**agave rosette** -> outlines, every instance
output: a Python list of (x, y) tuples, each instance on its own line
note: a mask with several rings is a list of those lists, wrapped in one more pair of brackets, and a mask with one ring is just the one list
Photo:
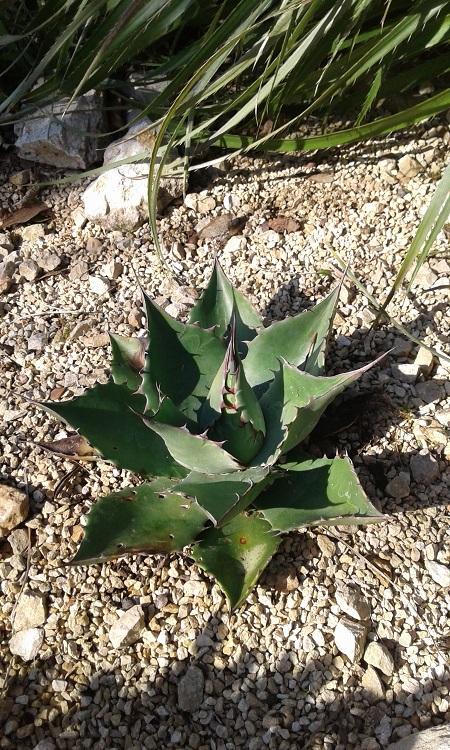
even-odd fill
[(185, 324), (175, 320), (144, 294), (148, 331), (147, 340), (111, 335), (112, 356), (111, 377), (107, 384), (97, 384), (79, 397), (66, 402), (41, 404), (45, 409), (75, 428), (91, 447), (94, 454), (143, 477), (144, 483), (99, 498), (88, 514), (85, 536), (72, 563), (98, 563), (129, 553), (168, 553), (186, 548), (197, 564), (217, 579), (233, 609), (244, 601), (281, 542), (281, 533), (311, 525), (356, 524), (380, 521), (385, 517), (366, 498), (348, 457), (315, 459), (299, 451), (292, 461), (288, 453), (308, 436), (331, 401), (374, 363), (337, 376), (323, 376), (326, 349), (338, 298), (338, 288), (312, 309), (264, 328), (260, 316), (247, 299), (230, 284), (217, 261), (208, 284)]

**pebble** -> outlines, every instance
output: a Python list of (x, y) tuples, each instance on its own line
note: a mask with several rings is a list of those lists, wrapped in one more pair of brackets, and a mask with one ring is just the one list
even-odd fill
[(24, 554), (27, 550), (29, 545), (29, 541), (28, 534), (26, 529), (14, 529), (8, 536), (8, 542), (12, 548), (13, 554), (18, 555)]
[(368, 645), (364, 653), (364, 659), (366, 663), (378, 669), (387, 676), (392, 676), (394, 669), (394, 661), (392, 655), (384, 644), (376, 641), (372, 641)]
[(0, 294), (5, 293), (9, 291), (12, 285), (13, 276), (15, 271), (15, 264), (9, 260), (5, 262), (0, 262)]
[(333, 558), (336, 552), (336, 545), (334, 541), (327, 536), (322, 534), (318, 534), (316, 538), (318, 546), (323, 555), (327, 558)]
[(185, 674), (180, 680), (177, 687), (178, 701), (178, 706), (181, 711), (185, 711), (192, 714), (199, 710), (203, 703), (204, 687), (204, 678), (202, 670), (195, 666), (190, 666)]
[(15, 631), (37, 628), (45, 623), (47, 615), (47, 611), (45, 595), (34, 591), (23, 591), (19, 598), (14, 616), (13, 626)]
[(89, 267), (87, 262), (83, 261), (78, 261), (71, 266), (68, 277), (71, 282), (82, 280), (88, 280), (88, 275)]
[(89, 275), (88, 277), (90, 290), (95, 294), (100, 296), (105, 294), (109, 292), (110, 286), (110, 280), (104, 277), (96, 276)]
[(414, 361), (414, 365), (418, 368), (420, 372), (426, 375), (429, 375), (433, 368), (435, 364), (435, 359), (433, 354), (428, 350), (423, 347), (419, 347), (419, 349)]
[(140, 605), (135, 605), (123, 613), (119, 613), (119, 618), (113, 624), (109, 632), (109, 638), (114, 648), (123, 648), (133, 644), (141, 638), (142, 632), (145, 624), (144, 615), (144, 611)]
[(29, 502), (26, 493), (4, 484), (0, 484), (0, 538), (7, 535), (8, 532), (13, 529), (26, 519), (29, 509)]
[(141, 308), (134, 307), (131, 311), (128, 316), (128, 322), (133, 328), (139, 329), (142, 327), (144, 320), (144, 314)]
[(351, 586), (343, 585), (336, 590), (336, 601), (342, 611), (357, 620), (364, 621), (370, 619), (371, 610), (370, 605), (363, 596), (359, 590)]
[(47, 334), (43, 332), (34, 332), (28, 339), (28, 351), (39, 351), (44, 350), (46, 346), (48, 341)]
[(449, 567), (430, 559), (425, 558), (425, 566), (432, 579), (439, 585), (445, 587), (450, 587), (450, 569)]
[(25, 661), (31, 661), (37, 656), (44, 640), (44, 630), (41, 628), (32, 628), (30, 629), (22, 630), (12, 635), (9, 642), (9, 647), (12, 654), (20, 656)]
[(422, 171), (422, 167), (415, 158), (407, 154), (399, 159), (398, 164), (398, 168), (401, 175), (403, 177), (408, 181), (415, 177)]
[(33, 281), (40, 275), (41, 269), (39, 265), (32, 259), (29, 259), (19, 264), (19, 273), (28, 281)]
[(368, 698), (371, 702), (374, 701), (384, 700), (385, 696), (385, 687), (378, 673), (373, 666), (369, 666), (364, 673), (361, 682), (362, 686), (366, 692)]
[(339, 651), (347, 656), (352, 663), (359, 662), (363, 654), (369, 627), (367, 623), (356, 622), (343, 616), (339, 621), (334, 630), (334, 637), (335, 643)]
[(418, 453), (412, 455), (410, 459), (410, 468), (413, 479), (419, 484), (428, 485), (435, 481), (439, 477), (440, 473), (439, 465), (437, 461), (430, 453), (427, 449), (423, 449)]
[(37, 240), (45, 238), (46, 232), (46, 225), (37, 223), (21, 227), (19, 231), (22, 238), (23, 242), (32, 243), (36, 242)]
[(47, 253), (42, 255), (37, 256), (36, 261), (43, 270), (47, 272), (51, 272), (59, 268), (61, 264), (61, 260), (60, 256), (55, 253)]
[(395, 477), (387, 484), (386, 488), (386, 492), (392, 497), (396, 499), (401, 499), (407, 497), (410, 493), (410, 489), (409, 474), (406, 474), (406, 477), (401, 475)]
[(398, 380), (403, 383), (412, 384), (410, 383), (415, 383), (420, 373), (420, 368), (415, 364), (391, 364), (391, 371), (394, 379)]

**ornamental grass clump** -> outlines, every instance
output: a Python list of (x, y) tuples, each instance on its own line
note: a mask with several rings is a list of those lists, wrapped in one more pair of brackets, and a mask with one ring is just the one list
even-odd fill
[(67, 402), (42, 404), (43, 408), (78, 430), (77, 453), (85, 457), (100, 457), (141, 477), (143, 481), (98, 499), (88, 513), (84, 537), (72, 564), (98, 563), (128, 554), (186, 552), (203, 569), (216, 578), (233, 609), (246, 598), (282, 541), (282, 533), (312, 525), (359, 524), (383, 520), (382, 514), (367, 500), (348, 457), (314, 459), (299, 449), (289, 453), (308, 436), (331, 401), (374, 363), (330, 378), (323, 375), (325, 352), (340, 290), (336, 289), (313, 309), (263, 328), (261, 317), (246, 298), (231, 285), (217, 261), (208, 284), (192, 310), (187, 324), (173, 319), (144, 293), (148, 332), (146, 341), (111, 334), (112, 360), (110, 380)]

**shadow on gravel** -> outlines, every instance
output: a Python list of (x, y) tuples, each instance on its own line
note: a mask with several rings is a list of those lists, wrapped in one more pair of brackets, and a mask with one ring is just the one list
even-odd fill
[[(350, 750), (362, 748), (378, 750), (418, 729), (444, 724), (446, 710), (430, 712), (430, 704), (443, 693), (431, 678), (407, 693), (392, 692), (389, 678), (382, 677), (386, 697), (375, 698), (360, 683), (365, 670), (357, 665), (343, 665), (337, 656), (302, 656), (298, 649), (282, 651), (269, 665), (266, 652), (244, 643), (245, 632), (240, 633), (231, 656), (222, 654), (223, 643), (215, 639), (209, 647), (181, 661), (167, 659), (167, 666), (141, 664), (133, 646), (110, 654), (107, 667), (95, 669), (91, 654), (81, 654), (77, 663), (62, 662), (54, 655), (21, 668), (19, 676), (10, 679), (6, 696), (0, 702), (1, 747), (5, 750), (69, 750), (81, 748), (99, 750), (233, 750), (238, 747), (247, 750), (304, 750)], [(402, 662), (401, 654), (393, 650), (397, 666)], [(191, 701), (191, 711), (181, 710), (186, 701)], [(164, 649), (161, 645), (159, 658), (164, 659)]]

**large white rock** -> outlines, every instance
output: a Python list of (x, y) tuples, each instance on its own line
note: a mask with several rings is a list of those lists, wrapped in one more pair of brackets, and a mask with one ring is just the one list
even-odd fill
[(92, 91), (76, 98), (70, 105), (68, 99), (57, 102), (52, 107), (44, 108), (40, 117), (25, 118), (16, 124), (15, 132), (18, 137), (16, 143), (19, 157), (24, 159), (52, 165), (60, 168), (77, 169), (85, 169), (99, 160), (98, 139), (90, 134), (95, 133), (100, 134), (103, 119), (102, 106), (102, 98), (99, 92)]
[(11, 530), (21, 523), (27, 516), (29, 508), (29, 502), (26, 494), (8, 485), (0, 484), (0, 539), (4, 536)]
[(110, 640), (114, 648), (121, 648), (135, 643), (141, 636), (145, 623), (143, 610), (141, 606), (135, 605), (119, 615), (119, 619), (112, 625), (109, 635)]
[(361, 659), (363, 653), (367, 635), (369, 628), (369, 623), (365, 622), (356, 622), (346, 617), (342, 617), (336, 626), (334, 633), (335, 643), (339, 651), (347, 656), (353, 664)]
[(12, 654), (20, 656), (25, 661), (31, 661), (36, 657), (42, 645), (44, 638), (44, 630), (40, 628), (29, 628), (31, 629), (22, 630), (14, 634), (11, 638), (9, 643), (9, 647)]
[[(143, 157), (145, 161), (121, 165), (103, 173), (88, 187), (83, 196), (84, 210), (87, 219), (110, 230), (136, 229), (148, 219), (148, 177), (149, 171), (148, 158)], [(106, 165), (138, 155), (153, 147), (155, 137), (150, 133), (142, 133), (143, 129), (151, 123), (145, 118), (132, 126), (124, 137), (113, 143), (105, 150), (104, 163)], [(183, 194), (183, 180), (176, 178), (163, 178), (159, 186), (157, 208), (159, 213), (173, 200)]]
[(444, 725), (436, 726), (410, 735), (388, 746), (387, 750), (450, 750), (450, 723)]
[(47, 614), (46, 604), (44, 595), (33, 591), (24, 591), (20, 597), (15, 612), (13, 624), (16, 631), (24, 630), (32, 628), (37, 628), (45, 623)]
[(384, 674), (388, 676), (392, 676), (394, 669), (394, 661), (391, 654), (385, 645), (379, 642), (373, 641), (367, 645), (364, 655), (364, 660), (370, 665), (380, 670)]

